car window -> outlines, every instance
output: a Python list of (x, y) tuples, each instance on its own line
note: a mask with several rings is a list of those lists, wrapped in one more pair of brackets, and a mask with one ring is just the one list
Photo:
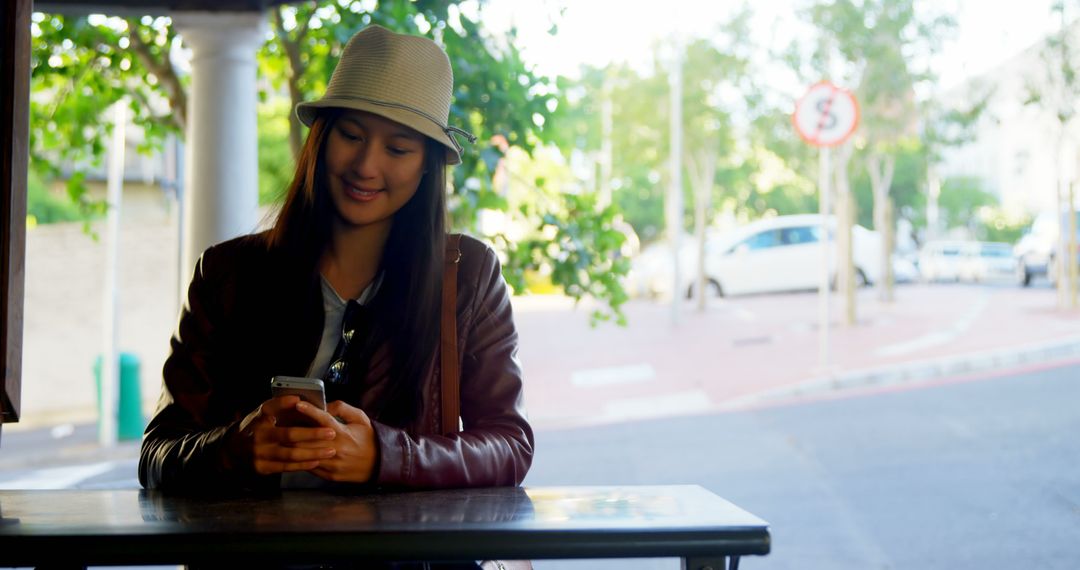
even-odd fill
[(781, 230), (782, 243), (786, 245), (794, 245), (818, 242), (819, 228), (807, 226), (800, 226), (798, 227), (786, 228)]
[(1011, 249), (1007, 247), (997, 246), (983, 246), (981, 250), (981, 256), (986, 257), (1010, 257), (1012, 254)]
[(756, 234), (748, 238), (744, 242), (750, 250), (757, 250), (769, 248), (777, 246), (781, 244), (780, 234), (779, 230), (768, 230)]

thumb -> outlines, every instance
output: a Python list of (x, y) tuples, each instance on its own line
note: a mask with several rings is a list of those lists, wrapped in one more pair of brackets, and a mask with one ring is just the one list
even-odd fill
[(339, 400), (337, 400), (328, 405), (327, 412), (340, 419), (347, 424), (352, 424), (356, 423), (365, 424), (370, 424), (370, 419), (364, 411)]

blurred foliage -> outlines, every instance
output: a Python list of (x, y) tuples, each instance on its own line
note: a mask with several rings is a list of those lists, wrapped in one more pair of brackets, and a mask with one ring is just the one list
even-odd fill
[(981, 183), (977, 178), (965, 177), (956, 177), (943, 180), (939, 202), (940, 214), (946, 228), (953, 228), (962, 227), (974, 231), (978, 228), (979, 219), (976, 214), (981, 208), (997, 206), (999, 202), (994, 195), (984, 190)]
[(31, 42), (30, 169), (38, 174), (46, 185), (65, 178), (70, 201), (80, 209), (82, 220), (103, 213), (106, 207), (103, 200), (89, 197), (85, 182), (87, 172), (101, 168), (106, 151), (106, 142), (112, 130), (110, 107), (121, 100), (126, 101), (132, 121), (142, 129), (145, 141), (137, 150), (147, 153), (160, 149), (166, 134), (180, 129), (176, 113), (169, 113), (167, 82), (153, 72), (161, 70), (153, 59), (165, 60), (175, 38), (167, 18), (122, 19), (99, 16), (70, 16), (36, 13), (32, 17)]
[(1075, 39), (1070, 32), (1070, 20), (1076, 17), (1068, 13), (1068, 8), (1074, 3), (1057, 0), (1051, 6), (1052, 16), (1061, 21), (1060, 30), (1049, 37), (1040, 49), (1039, 55), (1044, 65), (1031, 70), (1032, 74), (1027, 79), (1025, 105), (1040, 106), (1056, 118), (1060, 131), (1059, 136), (1065, 137), (1064, 131), (1077, 115), (1076, 101), (1080, 98), (1080, 71), (1074, 63), (1079, 55)]
[[(927, 147), (918, 139), (906, 139), (896, 145), (893, 152), (896, 160), (895, 173), (891, 181), (889, 195), (895, 205), (897, 213), (920, 227), (926, 224)], [(869, 172), (865, 169), (856, 169), (851, 180), (852, 190), (856, 200), (856, 222), (868, 228), (874, 227), (873, 212), (874, 197)]]
[(56, 193), (50, 190), (37, 172), (32, 169), (28, 171), (27, 184), (27, 216), (33, 220), (33, 224), (47, 224), (61, 222), (79, 221), (85, 219), (85, 214), (80, 209), (68, 196)]
[(258, 160), (259, 182), (259, 205), (280, 203), (284, 198), (284, 194), (293, 177), (295, 162), (289, 148), (289, 117), (291, 110), (288, 100), (278, 99), (258, 105)]
[(591, 314), (591, 324), (612, 320), (621, 325), (627, 324), (620, 307), (629, 299), (620, 280), (629, 272), (629, 259), (617, 254), (627, 238), (614, 227), (619, 213), (618, 208), (612, 205), (599, 210), (597, 194), (589, 192), (580, 194), (560, 193), (561, 210), (543, 214), (539, 234), (525, 239), (505, 242), (510, 259), (506, 267), (511, 268), (506, 274), (509, 284), (517, 291), (526, 287), (526, 272), (517, 268), (534, 266), (545, 259), (551, 259), (551, 280), (555, 283), (572, 283), (564, 287), (567, 294), (579, 300), (587, 296), (606, 301), (612, 310), (594, 310)]
[[(566, 150), (581, 152), (587, 162), (599, 164), (603, 148), (603, 120), (605, 101), (610, 105), (611, 186), (612, 200), (644, 242), (657, 240), (665, 230), (665, 195), (671, 179), (669, 164), (671, 86), (668, 80), (675, 47), (656, 45), (653, 60), (641, 70), (622, 64), (604, 68), (584, 67), (578, 81), (561, 80), (559, 87), (565, 94), (566, 104), (558, 109), (552, 119), (559, 124), (559, 133), (553, 140)], [(749, 67), (751, 43), (748, 28), (750, 12), (744, 8), (722, 24), (706, 39), (695, 39), (679, 47), (682, 51), (683, 86), (682, 91), (684, 172), (710, 154), (719, 158), (713, 180), (708, 219), (713, 219), (725, 206), (742, 211), (749, 207), (746, 199), (754, 192), (752, 175), (756, 170), (750, 148), (740, 148), (736, 141), (749, 138), (751, 120), (761, 102)], [(684, 230), (692, 225), (693, 199), (692, 176), (683, 175)], [(593, 187), (599, 192), (602, 182), (598, 165)]]
[(1007, 214), (997, 207), (983, 208), (980, 218), (981, 223), (976, 234), (977, 240), (1001, 242), (1016, 244), (1029, 228), (1032, 221), (1031, 217), (1026, 215), (1015, 218)]
[[(555, 83), (532, 73), (520, 56), (513, 29), (507, 37), (494, 37), (477, 23), (483, 5), (451, 0), (321, 1), (276, 7), (271, 13), (269, 38), (258, 54), (259, 75), (271, 89), (261, 93), (260, 128), (260, 203), (279, 199), (303, 131), (289, 111), (296, 102), (321, 96), (345, 43), (356, 31), (371, 23), (397, 31), (430, 37), (445, 48), (454, 67), (456, 90), (449, 123), (477, 135), (475, 146), (464, 142), (463, 164), (453, 169), (453, 193), (449, 201), (453, 229), (474, 232), (481, 209), (507, 210), (509, 202), (493, 188), (492, 178), (508, 147), (531, 150), (554, 139), (551, 119), (560, 102)], [(34, 168), (48, 180), (67, 177), (72, 201), (89, 213), (104, 206), (88, 199), (84, 182), (86, 170), (100, 169), (110, 128), (108, 107), (126, 99), (134, 123), (145, 132), (144, 152), (159, 150), (167, 132), (184, 133), (188, 77), (173, 62), (178, 39), (169, 17), (122, 18), (98, 16), (66, 16), (36, 13), (33, 17), (31, 132), (31, 158)], [(584, 209), (578, 204), (549, 211), (533, 209), (532, 227), (556, 227), (570, 251), (541, 248), (540, 255), (518, 256), (504, 243), (507, 276), (548, 269), (554, 283), (571, 296), (598, 295), (612, 317), (623, 318), (618, 307), (625, 296), (616, 280), (620, 267), (602, 260), (616, 256), (615, 242), (605, 237), (613, 215)], [(274, 99), (286, 90), (290, 102), (285, 110)], [(567, 264), (593, 263), (597, 266), (566, 270)], [(572, 213), (577, 219), (561, 220)]]
[(1030, 215), (1011, 216), (1004, 212), (997, 197), (983, 188), (983, 183), (976, 177), (952, 177), (943, 181), (939, 204), (942, 219), (948, 228), (965, 228), (976, 240), (1016, 243), (1031, 223)]

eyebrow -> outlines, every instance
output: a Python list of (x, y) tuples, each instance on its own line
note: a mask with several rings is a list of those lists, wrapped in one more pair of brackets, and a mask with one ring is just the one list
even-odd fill
[[(422, 135), (405, 130), (399, 129), (391, 133), (390, 138), (404, 138), (409, 140), (418, 142), (422, 141)], [(358, 118), (351, 116), (343, 116), (342, 120), (346, 121), (358, 128), (367, 129), (367, 126)]]

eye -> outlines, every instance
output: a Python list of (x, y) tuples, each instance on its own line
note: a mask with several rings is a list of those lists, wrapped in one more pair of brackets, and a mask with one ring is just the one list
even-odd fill
[(388, 146), (387, 148), (389, 152), (393, 155), (398, 156), (402, 156), (412, 152), (411, 150), (399, 147)]
[(338, 133), (344, 138), (349, 141), (358, 141), (363, 139), (362, 135), (358, 133), (353, 133), (346, 129), (342, 128), (338, 128)]

